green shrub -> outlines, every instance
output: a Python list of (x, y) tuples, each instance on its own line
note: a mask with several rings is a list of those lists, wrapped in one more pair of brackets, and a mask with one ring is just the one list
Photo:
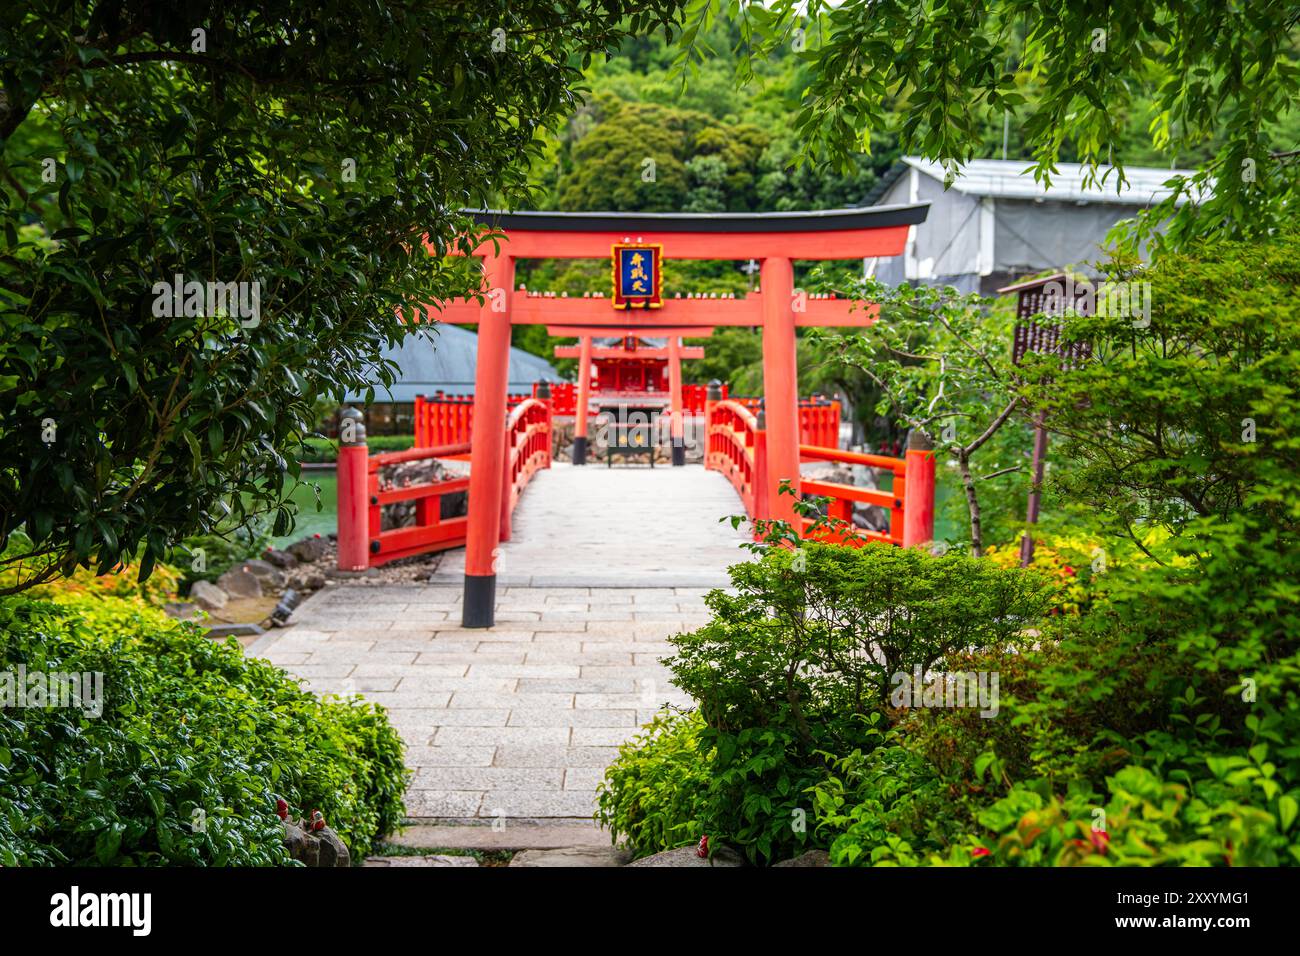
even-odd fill
[(638, 736), (620, 746), (618, 756), (606, 772), (605, 781), (598, 786), (598, 819), (611, 833), (616, 842), (622, 838), (638, 857), (696, 842), (703, 833), (700, 821), (709, 780), (711, 754), (701, 746), (700, 737), (704, 724), (697, 711), (683, 713), (669, 712), (657, 714)]
[(274, 666), (244, 656), (235, 642), (214, 643), (193, 626), (172, 621), (149, 607), (121, 600), (73, 598), (55, 604), (12, 598), (0, 604), (0, 673), (17, 670), (103, 673), (102, 715), (95, 716), (77, 708), (0, 709), (0, 865), (281, 865), (288, 862), (274, 803), (282, 797), (297, 816), (318, 808), (358, 858), (402, 820), (405, 779), (401, 741), (380, 710), (359, 700), (320, 700)]
[[(299, 453), (299, 460), (310, 463), (332, 463), (337, 460), (338, 448), (337, 440), (313, 436), (304, 440), (303, 445)], [(375, 454), (386, 452), (407, 450), (414, 446), (414, 435), (378, 435), (367, 437), (368, 453)]]
[(889, 705), (894, 675), (930, 670), (961, 650), (1019, 643), (1025, 630), (1038, 624), (1051, 600), (1051, 590), (1038, 575), (955, 553), (937, 557), (919, 551), (872, 545), (856, 549), (805, 541), (800, 548), (765, 547), (757, 560), (730, 569), (734, 594), (714, 590), (706, 599), (713, 618), (704, 628), (671, 639), (678, 651), (671, 663), (677, 685), (697, 699), (705, 725), (701, 744), (713, 753), (703, 825), (706, 833), (739, 846), (755, 861), (768, 862), (801, 853), (812, 843), (809, 791), (827, 779), (833, 758), (875, 745), (879, 718)]
[[(818, 822), (835, 862), (845, 864), (992, 863), (998, 865), (1272, 865), (1300, 863), (1300, 650), (1296, 645), (1300, 608), (1292, 584), (1295, 551), (1284, 542), (1243, 534), (1237, 523), (1201, 522), (1192, 540), (1174, 540), (1163, 564), (1123, 568), (1100, 577), (1100, 600), (1088, 615), (1054, 619), (1041, 647), (1012, 655), (990, 650), (966, 666), (998, 669), (1001, 674), (1001, 710), (997, 720), (980, 720), (969, 712), (939, 710), (910, 713), (892, 731), (891, 746), (849, 756), (817, 791)], [(1172, 559), (1199, 548), (1199, 561)]]

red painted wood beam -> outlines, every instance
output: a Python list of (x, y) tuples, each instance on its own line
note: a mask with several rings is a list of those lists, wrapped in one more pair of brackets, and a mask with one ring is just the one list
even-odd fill
[[(673, 329), (688, 330), (677, 334), (700, 335), (693, 329), (714, 326), (757, 327), (763, 325), (762, 294), (752, 293), (744, 299), (666, 299), (662, 308), (653, 310), (615, 310), (608, 299), (527, 296), (517, 293), (512, 304), (511, 323), (517, 325), (546, 325), (550, 327), (609, 329), (606, 334), (625, 334), (614, 330), (631, 329), (631, 334), (656, 331), (662, 335)], [(853, 300), (809, 297), (795, 301), (795, 323), (801, 327), (863, 327), (873, 324), (878, 313), (878, 305)], [(478, 323), (481, 310), (474, 300), (454, 300), (440, 309), (433, 305), (425, 306), (426, 320), (458, 324)]]
[[(909, 226), (899, 226), (846, 230), (771, 232), (638, 232), (630, 235), (626, 230), (598, 232), (513, 229), (500, 243), (501, 254), (516, 258), (585, 258), (608, 259), (613, 244), (629, 240), (661, 245), (664, 259), (741, 260), (779, 256), (794, 259), (821, 260), (841, 260), (900, 255), (904, 251)], [(475, 256), (495, 254), (494, 243), (487, 242), (474, 251)]]
[[(592, 347), (592, 359), (622, 359), (629, 360), (646, 359), (665, 360), (670, 359), (670, 348), (641, 348), (637, 349)], [(680, 359), (702, 359), (704, 355), (704, 348), (700, 346), (678, 346), (678, 355)], [(554, 355), (558, 358), (580, 358), (580, 345), (559, 345), (554, 348)]]
[[(646, 334), (647, 330), (641, 327), (630, 326), (611, 328), (570, 325), (547, 325), (548, 334), (557, 337), (581, 337), (587, 335), (598, 335), (602, 337)], [(686, 336), (696, 338), (706, 338), (712, 336), (713, 328), (682, 326), (684, 327), (657, 328), (654, 331), (657, 336), (670, 335)]]

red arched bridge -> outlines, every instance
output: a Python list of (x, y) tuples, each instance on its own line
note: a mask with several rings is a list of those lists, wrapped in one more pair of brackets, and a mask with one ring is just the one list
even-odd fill
[[(669, 381), (668, 428), (675, 466), (684, 463), (686, 413), (699, 407), (697, 395), (687, 395), (681, 380), (682, 336), (705, 337), (718, 326), (750, 326), (762, 329), (764, 399), (725, 398), (718, 388), (703, 397), (704, 466), (728, 478), (751, 519), (781, 519), (803, 528), (780, 484), (788, 480), (799, 494), (830, 497), (830, 515), (849, 520), (854, 501), (876, 506), (890, 514), (887, 531), (848, 530), (843, 543), (878, 541), (904, 546), (925, 543), (933, 534), (934, 458), (924, 447), (909, 447), (902, 458), (854, 453), (838, 449), (838, 406), (799, 399), (795, 331), (799, 326), (862, 327), (876, 321), (876, 306), (830, 296), (809, 296), (793, 286), (793, 260), (857, 259), (901, 254), (911, 225), (925, 220), (926, 204), (812, 212), (745, 214), (474, 213), (478, 222), (494, 229), (495, 241), (486, 241), (473, 253), (483, 259), (483, 299), (430, 304), (422, 318), (479, 326), (478, 360), (473, 404), (448, 399), (416, 402), (416, 448), (370, 456), (357, 422), (343, 429), (339, 460), (339, 565), (343, 570), (361, 570), (414, 554), (465, 546), (463, 627), (489, 627), (494, 623), (497, 548), (511, 537), (512, 515), (533, 475), (551, 467), (555, 406), (572, 404), (575, 412), (575, 465), (585, 460), (592, 363), (596, 337), (656, 336), (668, 339), (663, 352)], [(543, 384), (529, 397), (506, 394), (511, 324), (544, 324), (552, 335), (577, 337), (580, 368), (575, 394), (554, 394)], [(662, 261), (668, 258), (760, 260), (760, 290), (742, 298), (669, 297), (662, 293)], [(532, 294), (514, 288), (515, 260), (530, 258), (607, 258), (612, 261), (612, 294), (577, 297)], [(428, 459), (469, 459), (469, 475), (402, 487), (380, 487), (380, 469), (390, 465)], [(812, 460), (882, 469), (892, 475), (892, 488), (884, 491), (801, 477), (800, 463)], [(415, 502), (415, 525), (382, 531), (382, 508), (401, 502)], [(446, 518), (442, 498), (468, 491), (468, 515)]]

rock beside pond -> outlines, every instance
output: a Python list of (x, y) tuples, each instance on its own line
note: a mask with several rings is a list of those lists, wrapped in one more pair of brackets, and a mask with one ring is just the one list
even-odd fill
[(250, 559), (241, 563), (241, 568), (257, 577), (265, 590), (277, 591), (283, 588), (287, 582), (287, 576), (284, 571), (267, 561), (259, 559)]
[(290, 583), (293, 589), (300, 592), (305, 591), (309, 592), (319, 590), (325, 586), (326, 580), (323, 573), (311, 571), (297, 573), (291, 578)]
[(286, 551), (273, 548), (267, 548), (263, 555), (263, 559), (270, 564), (278, 568), (286, 570), (290, 570), (297, 567), (299, 562), (294, 556)]
[(261, 581), (256, 575), (240, 566), (236, 566), (223, 573), (217, 580), (217, 585), (228, 595), (236, 597), (254, 598), (261, 597), (263, 592)]
[(325, 557), (329, 551), (329, 541), (319, 537), (309, 537), (300, 540), (288, 546), (287, 551), (301, 563), (311, 563)]
[(195, 603), (209, 611), (221, 609), (227, 604), (228, 596), (224, 590), (211, 582), (204, 580), (196, 580), (191, 587), (190, 597)]

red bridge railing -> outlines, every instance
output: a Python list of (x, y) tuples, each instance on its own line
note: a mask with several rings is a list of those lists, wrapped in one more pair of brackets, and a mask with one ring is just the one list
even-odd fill
[(710, 404), (706, 429), (705, 467), (720, 472), (732, 483), (752, 518), (767, 516), (767, 492), (766, 431), (758, 416), (739, 402), (731, 399)]
[[(816, 396), (799, 400), (800, 445), (810, 445), (833, 448), (838, 446), (841, 416), (841, 406), (839, 400), (830, 400)], [(744, 397), (732, 399), (756, 415), (762, 407), (763, 399)]]
[[(431, 397), (416, 395), (414, 405), (414, 448), (426, 448), (468, 442), (472, 431), (473, 411), (473, 396), (446, 395), (440, 392)], [(507, 406), (512, 408), (529, 398), (526, 394), (509, 394)]]
[[(822, 461), (864, 466), (887, 471), (893, 476), (891, 491), (863, 488), (843, 483), (801, 478), (799, 494), (829, 498), (828, 515), (846, 523), (837, 533), (816, 532), (816, 538), (855, 546), (875, 541), (910, 547), (932, 541), (934, 528), (935, 459), (933, 450), (909, 447), (904, 459), (842, 450), (833, 445), (800, 444), (800, 461)], [(751, 519), (769, 519), (765, 426), (761, 410), (756, 414), (739, 400), (710, 402), (707, 414), (705, 466), (723, 473), (735, 487)], [(822, 412), (823, 406), (809, 406), (813, 411), (807, 416), (801, 406), (801, 431), (829, 435), (833, 419), (835, 440), (838, 441), (839, 411), (837, 402), (832, 410)], [(889, 513), (888, 532), (853, 527), (854, 502), (881, 507)], [(809, 534), (813, 519), (804, 519), (800, 534)]]
[[(410, 556), (464, 546), (467, 538), (467, 515), (443, 517), (443, 497), (469, 491), (468, 475), (397, 486), (381, 478), (383, 468), (407, 462), (469, 458), (471, 447), (469, 436), (473, 405), (458, 399), (437, 398), (431, 401), (417, 400), (416, 417), (417, 448), (369, 456), (364, 429), (356, 418), (344, 423), (338, 457), (338, 565), (341, 570), (360, 571)], [(545, 402), (521, 396), (510, 396), (516, 402), (503, 437), (506, 447), (503, 487), (502, 541), (509, 537), (510, 516), (523, 489), (536, 471), (551, 464), (551, 412)], [(415, 501), (415, 524), (404, 527), (382, 530), (383, 507), (407, 501)], [(420, 444), (449, 434), (463, 439), (439, 444)]]
[[(551, 406), (554, 415), (569, 416), (576, 414), (578, 386), (575, 382), (550, 383), (550, 388), (552, 395)], [(682, 405), (684, 414), (694, 416), (703, 414), (705, 409), (707, 386), (702, 384), (692, 384), (682, 384)], [(651, 397), (667, 400), (669, 395), (668, 391), (651, 391), (643, 394)], [(533, 397), (537, 399), (542, 383), (535, 383), (533, 387)], [(592, 396), (600, 396), (602, 392), (598, 385), (593, 387)], [(727, 398), (725, 383), (722, 387), (722, 397)]]
[(552, 411), (545, 402), (535, 399), (526, 399), (514, 408), (507, 420), (504, 489), (502, 497), (501, 540), (510, 540), (512, 513), (524, 488), (538, 470), (551, 467), (552, 455), (551, 433), (552, 427)]

